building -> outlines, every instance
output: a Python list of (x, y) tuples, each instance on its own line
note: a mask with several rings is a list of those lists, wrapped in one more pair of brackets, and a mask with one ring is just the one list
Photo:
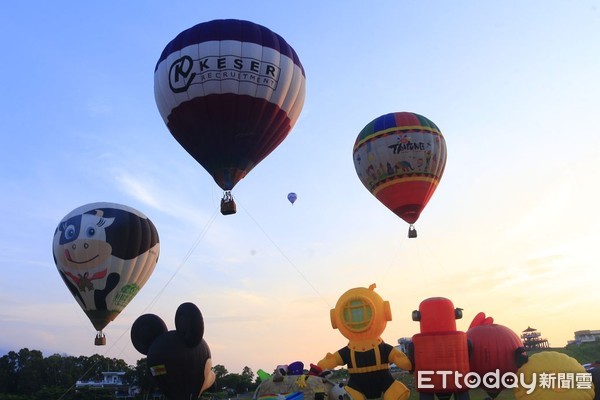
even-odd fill
[(600, 340), (600, 330), (582, 330), (574, 332), (574, 340), (568, 341), (568, 344), (579, 344), (589, 342), (595, 342), (596, 340)]
[(541, 333), (534, 328), (529, 327), (523, 331), (521, 336), (524, 346), (526, 350), (541, 349), (550, 348), (548, 340), (541, 337)]
[(398, 344), (398, 345), (394, 346), (403, 353), (406, 354), (408, 354), (408, 347), (411, 342), (412, 342), (412, 338), (406, 337), (402, 337), (397, 340)]
[(97, 389), (110, 390), (114, 391), (116, 399), (133, 399), (139, 392), (138, 388), (130, 385), (124, 382), (123, 379), (125, 372), (117, 371), (110, 371), (108, 372), (102, 372), (103, 378), (101, 381), (76, 381), (76, 389), (80, 389), (84, 388), (91, 389)]

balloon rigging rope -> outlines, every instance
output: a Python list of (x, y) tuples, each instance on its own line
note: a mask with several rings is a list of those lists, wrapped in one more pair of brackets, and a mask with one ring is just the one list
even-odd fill
[[(179, 265), (170, 277), (147, 306), (143, 309), (142, 313), (145, 313), (155, 305), (168, 286), (186, 263), (199, 245), (218, 215), (219, 208), (216, 208), (213, 214), (182, 260)], [(104, 353), (105, 357), (121, 340), (130, 329), (127, 327), (107, 349)], [(90, 371), (102, 360), (99, 360), (94, 363), (79, 377), (78, 381), (81, 380), (90, 373)], [(76, 387), (76, 384), (74, 384), (66, 390), (57, 400), (60, 400)], [(123, 347), (117, 356), (119, 356), (124, 351)]]
[(324, 297), (308, 279), (300, 270), (295, 264), (284, 252), (275, 242), (268, 234), (258, 222), (239, 201), (237, 202), (250, 218), (257, 226), (265, 236), (273, 245), (286, 260), (291, 266), (298, 274), (326, 305), (330, 308), (333, 308), (327, 301)]
[(190, 248), (177, 268), (147, 307), (142, 311), (145, 312), (154, 306), (167, 287), (186, 263), (191, 256), (199, 245), (208, 231), (210, 227), (213, 223), (217, 217), (219, 208), (216, 208), (213, 214), (195, 241)]

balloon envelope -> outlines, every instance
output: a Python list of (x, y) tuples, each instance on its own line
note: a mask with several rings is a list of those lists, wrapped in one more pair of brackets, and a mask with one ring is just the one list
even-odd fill
[(293, 204), (294, 204), (297, 199), (297, 197), (296, 193), (292, 192), (290, 193), (289, 193), (287, 197), (289, 201)]
[(425, 117), (411, 112), (398, 112), (380, 116), (365, 126), (356, 139), (353, 151), (355, 169), (363, 185), (381, 202), (398, 216), (410, 224), (415, 223), (434, 192), (442, 176), (446, 161), (446, 146), (444, 138), (436, 125)]
[[(478, 313), (466, 332), (467, 336), (471, 343), (470, 356), (470, 370), (476, 373), (481, 377), (488, 373), (498, 371), (500, 375), (511, 373), (516, 373), (518, 369), (527, 359), (523, 343), (519, 336), (508, 327), (494, 323), (493, 317), (486, 317), (484, 313)], [(489, 393), (498, 393), (505, 389), (505, 383), (501, 382), (495, 382), (493, 386), (487, 386), (488, 382), (482, 381), (480, 387)]]
[(158, 260), (160, 247), (158, 234), (154, 225), (143, 213), (130, 207), (118, 204), (101, 202), (88, 204), (74, 209), (61, 220), (55, 231), (53, 241), (53, 255), (58, 271), (64, 282), (95, 328), (99, 332), (122, 311), (143, 286), (152, 273)]
[(187, 400), (199, 398), (201, 393), (215, 383), (215, 375), (212, 369), (212, 364), (210, 348), (203, 337), (204, 331), (204, 322), (201, 312), (194, 303), (183, 303), (178, 307), (175, 318), (176, 329), (168, 331), (166, 325), (161, 318), (153, 314), (144, 314), (135, 321), (131, 328), (131, 337), (132, 343), (136, 349), (147, 356), (147, 363), (148, 371), (156, 385), (171, 400)]
[[(543, 351), (530, 356), (528, 361), (517, 372), (519, 386), (514, 389), (514, 398), (518, 400), (591, 400), (595, 398), (595, 393), (591, 383), (581, 385), (570, 380), (575, 381), (577, 376), (585, 379), (586, 370), (576, 359), (566, 354), (555, 351)], [(524, 386), (521, 382), (525, 382), (529, 385)], [(533, 392), (530, 384), (533, 383)]]
[(171, 133), (186, 151), (211, 174), (217, 184), (225, 191), (229, 191), (284, 140), (295, 123), (303, 106), (305, 95), (305, 74), (296, 52), (281, 36), (262, 26), (248, 21), (228, 19), (201, 23), (182, 32), (166, 46), (156, 65), (154, 77), (155, 100), (161, 115)]

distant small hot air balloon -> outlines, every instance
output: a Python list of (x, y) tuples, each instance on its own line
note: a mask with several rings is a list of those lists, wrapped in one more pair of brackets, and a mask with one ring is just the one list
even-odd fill
[(53, 256), (60, 276), (97, 331), (95, 345), (102, 345), (106, 343), (102, 330), (122, 311), (150, 277), (158, 260), (160, 247), (158, 233), (154, 225), (143, 213), (130, 207), (113, 203), (98, 202), (81, 206), (72, 211), (61, 220), (55, 231), (53, 241)]
[(433, 122), (421, 115), (409, 112), (397, 112), (380, 116), (365, 126), (356, 139), (353, 150), (353, 158), (356, 171), (362, 183), (380, 202), (409, 224), (409, 237), (417, 237), (414, 225), (436, 189), (444, 171), (446, 160), (446, 144), (441, 132)]
[(292, 192), (287, 195), (288, 200), (293, 204), (291, 205), (293, 205), (297, 199), (297, 197), (296, 193)]
[(224, 215), (235, 213), (236, 209), (231, 192), (235, 185), (266, 157), (285, 139), (299, 117), (305, 98), (305, 72), (295, 51), (282, 37), (265, 27), (248, 21), (229, 19), (200, 23), (180, 33), (164, 49), (156, 65), (154, 76), (154, 90), (157, 107), (170, 132), (185, 150), (211, 174), (217, 184), (225, 191), (220, 210)]

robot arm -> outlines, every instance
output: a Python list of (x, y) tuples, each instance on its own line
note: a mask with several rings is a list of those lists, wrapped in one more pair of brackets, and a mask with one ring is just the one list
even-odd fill
[(411, 341), (408, 345), (407, 354), (409, 361), (411, 365), (411, 369), (408, 371), (412, 373), (414, 372), (415, 361), (414, 352), (414, 343)]

